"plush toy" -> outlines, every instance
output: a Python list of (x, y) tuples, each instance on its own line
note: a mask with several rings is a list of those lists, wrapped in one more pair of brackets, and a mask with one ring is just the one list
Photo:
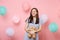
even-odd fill
[(36, 36), (36, 30), (38, 30), (34, 27), (29, 27), (28, 30), (29, 28), (28, 32), (29, 30), (28, 34), (29, 32), (28, 37), (31, 38), (35, 38)]

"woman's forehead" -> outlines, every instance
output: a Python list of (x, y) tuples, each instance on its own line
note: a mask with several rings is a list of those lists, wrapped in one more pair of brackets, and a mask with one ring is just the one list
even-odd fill
[(34, 11), (36, 11), (36, 9), (31, 10)]

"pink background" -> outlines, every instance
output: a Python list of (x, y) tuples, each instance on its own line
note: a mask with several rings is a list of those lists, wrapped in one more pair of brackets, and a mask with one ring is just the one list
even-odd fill
[[(6, 40), (11, 39), (6, 35), (5, 30), (9, 27), (10, 27), (14, 28), (15, 32), (15, 35), (13, 36), (13, 40), (23, 40), (24, 39), (24, 35), (25, 31), (24, 32), (25, 22), (24, 23), (25, 19), (30, 15), (28, 14), (29, 12), (28, 13), (24, 12), (23, 7), (22, 9), (22, 4), (25, 4), (26, 2), (29, 3), (31, 8), (34, 7), (38, 8), (39, 12), (39, 15), (43, 13), (46, 13), (48, 15), (49, 19), (49, 21), (45, 24), (43, 25), (42, 30), (39, 34), (39, 38), (41, 38), (38, 40), (60, 40), (60, 24), (59, 26), (60, 22), (60, 0), (0, 0), (0, 6), (5, 6), (7, 9), (7, 14), (4, 16), (0, 16), (0, 39), (2, 40)], [(59, 27), (57, 32), (53, 33), (49, 31), (48, 26), (48, 24), (51, 22), (56, 22), (57, 23)], [(18, 25), (13, 23), (12, 21), (12, 17), (15, 15), (18, 16), (20, 19), (20, 23)]]

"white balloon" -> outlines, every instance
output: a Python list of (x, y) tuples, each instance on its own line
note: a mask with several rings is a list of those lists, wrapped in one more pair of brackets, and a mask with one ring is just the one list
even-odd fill
[(17, 24), (17, 22), (18, 24), (20, 20), (17, 16), (13, 16), (12, 21), (13, 19), (13, 22)]
[(7, 28), (6, 30), (6, 34), (11, 37), (13, 36), (15, 32), (13, 28)]
[(42, 14), (40, 17), (41, 23), (42, 24), (46, 23), (48, 20), (48, 16), (46, 14)]

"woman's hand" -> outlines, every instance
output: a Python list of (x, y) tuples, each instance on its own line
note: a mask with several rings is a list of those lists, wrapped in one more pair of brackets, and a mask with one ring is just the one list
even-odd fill
[(41, 25), (38, 30), (37, 28), (37, 32), (40, 32), (41, 30)]
[(31, 31), (27, 28), (26, 27), (26, 32), (30, 32)]

